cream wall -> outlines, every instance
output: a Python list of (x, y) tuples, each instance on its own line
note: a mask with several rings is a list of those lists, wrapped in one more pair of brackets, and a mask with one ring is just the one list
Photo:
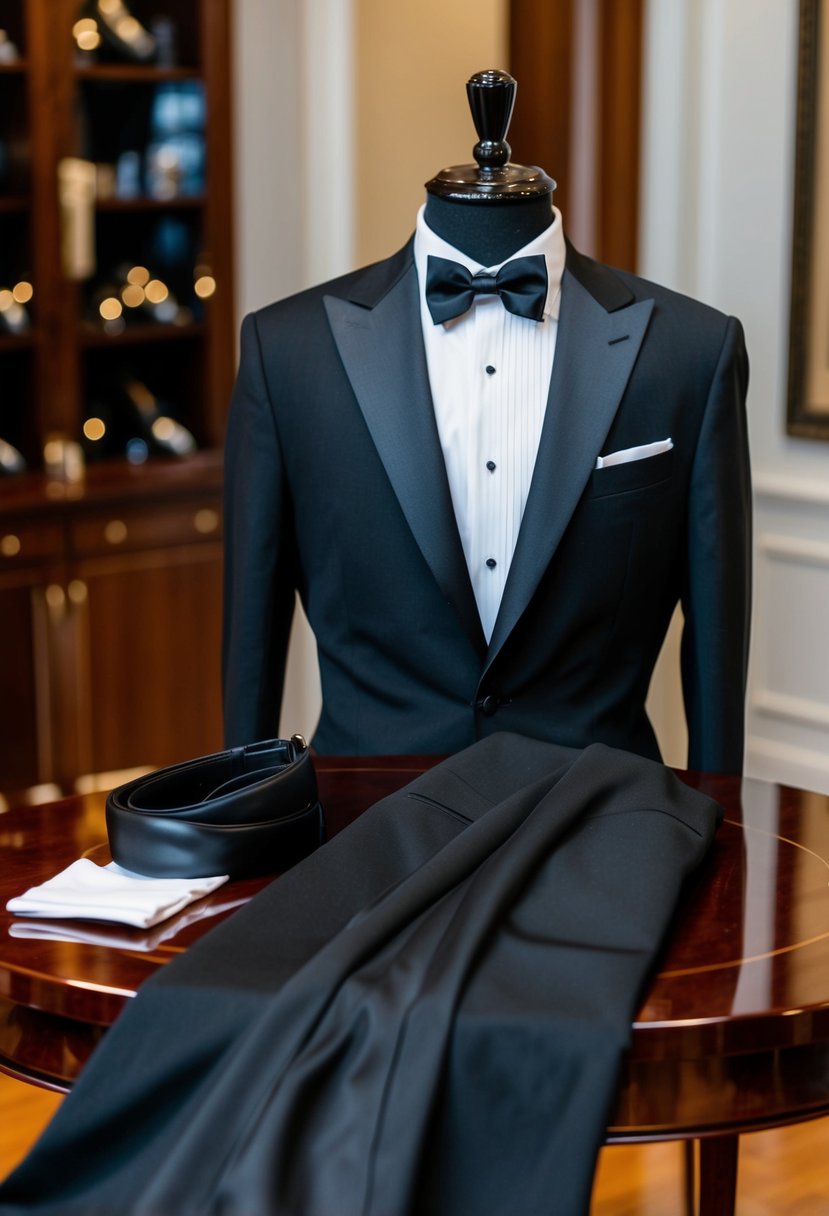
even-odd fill
[[(319, 83), (309, 62), (311, 21), (325, 18), (315, 0), (235, 0), (233, 28), (234, 89), (235, 205), (236, 304), (239, 322), (247, 312), (307, 286), (326, 263), (327, 246), (312, 248), (308, 221), (309, 213), (310, 132), (312, 120), (324, 122), (323, 108), (306, 105), (306, 95), (318, 92)], [(300, 609), (293, 635), (286, 685), (286, 703), (279, 732), (312, 734), (319, 711), (319, 687), (314, 640)]]
[(298, 52), (301, 29), (300, 11), (296, 0), (235, 0), (233, 25), (235, 196), (236, 303), (239, 316), (303, 285), (302, 215), (305, 189), (302, 132), (298, 117), (302, 65)]
[(420, 0), (416, 3), (391, 3), (387, 0), (354, 0), (356, 192), (356, 260), (363, 265), (394, 252), (408, 237), (424, 195), (423, 184), (447, 165), (469, 162), (477, 138), (466, 99), (465, 83), (473, 73), (487, 68), (507, 66), (507, 0)]

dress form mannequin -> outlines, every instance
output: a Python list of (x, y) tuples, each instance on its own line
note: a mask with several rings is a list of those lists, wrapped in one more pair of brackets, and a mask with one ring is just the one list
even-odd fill
[(446, 168), (426, 183), (427, 196), (425, 218), (433, 232), (484, 266), (492, 266), (502, 262), (542, 232), (552, 221), (552, 196), (556, 183), (538, 167), (509, 163), (511, 149), (505, 139), (514, 105), (517, 82), (506, 73), (498, 70), (487, 70), (475, 74), (467, 83), (467, 94), (479, 140), (473, 151), (476, 163)]
[[(317, 640), (324, 703), (313, 743), (319, 755), (446, 754), (501, 729), (580, 748), (596, 741), (655, 758), (660, 754), (644, 704), (653, 663), (677, 600), (684, 607), (683, 690), (689, 721), (688, 768), (735, 773), (742, 767), (749, 592), (750, 500), (745, 408), (747, 361), (738, 321), (632, 274), (611, 270), (567, 247), (552, 371), (533, 478), (491, 639), (485, 637), (453, 506), (423, 339), (422, 305), (413, 238), (392, 256), (257, 310), (243, 322), (239, 369), (225, 444), (226, 559), (225, 710), (227, 747), (270, 737), (278, 720), (289, 631), (299, 589)], [(476, 269), (495, 270), (550, 224), (554, 183), (538, 169), (511, 165), (505, 140), (515, 82), (499, 73), (482, 73), (468, 85), (481, 137), (474, 164), (445, 169), (426, 185), (426, 223)], [(506, 379), (504, 360), (484, 341), (474, 392), (492, 400)], [(495, 512), (506, 472), (493, 457), (489, 502)]]

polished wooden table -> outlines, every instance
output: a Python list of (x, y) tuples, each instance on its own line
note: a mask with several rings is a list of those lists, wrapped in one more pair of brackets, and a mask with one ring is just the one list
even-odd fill
[[(739, 1133), (807, 1120), (829, 1113), (829, 797), (749, 780), (682, 774), (683, 780), (717, 798), (727, 813), (711, 854), (686, 894), (661, 961), (637, 1015), (608, 1136), (609, 1143), (678, 1139), (699, 1142), (699, 1211), (709, 1216), (734, 1213)], [(43, 922), (14, 918), (4, 910), (7, 899), (50, 876), (81, 855), (108, 861), (102, 794), (9, 812), (0, 818), (0, 1070), (48, 1088), (68, 1090), (101, 1036), (145, 979), (264, 886), (264, 879), (228, 884), (177, 917), (147, 932), (88, 922)], [(370, 804), (409, 781), (433, 761), (385, 758), (316, 761), (330, 835), (340, 830)]]

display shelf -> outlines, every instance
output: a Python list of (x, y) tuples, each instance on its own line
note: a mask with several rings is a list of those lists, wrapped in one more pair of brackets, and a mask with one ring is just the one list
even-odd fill
[(36, 330), (33, 329), (18, 335), (0, 333), (0, 352), (9, 352), (26, 350), (30, 349), (38, 343), (38, 336)]
[(199, 68), (186, 66), (165, 68), (151, 65), (113, 64), (91, 64), (89, 65), (76, 65), (73, 70), (73, 74), (78, 81), (112, 81), (126, 84), (133, 83), (160, 83), (168, 81), (198, 80), (201, 75)]
[[(120, 62), (110, 39), (101, 41), (95, 61), (80, 62), (74, 29), (82, 9), (77, 0), (13, 0), (0, 17), (21, 57), (0, 66), (0, 290), (26, 279), (35, 289), (29, 317), (48, 341), (0, 332), (0, 379), (15, 351), (32, 351), (26, 374), (15, 369), (16, 396), (0, 421), (0, 433), (26, 433), (29, 465), (39, 466), (46, 437), (58, 433), (70, 442), (78, 441), (88, 412), (89, 370), (85, 363), (99, 351), (116, 352), (107, 367), (116, 380), (144, 346), (175, 349), (175, 367), (159, 368), (158, 396), (174, 398), (165, 388), (183, 380), (199, 387), (199, 396), (189, 393), (187, 414), (201, 444), (220, 444), (234, 371), (230, 82), (230, 0), (126, 0), (128, 11), (148, 30), (167, 23), (174, 63)], [(147, 266), (193, 319), (181, 325), (131, 321), (120, 334), (108, 333), (89, 319), (128, 266)], [(195, 277), (210, 275), (219, 287), (206, 299), (194, 292)], [(127, 362), (121, 370), (116, 354), (121, 349)], [(94, 5), (86, 5), (82, 15), (95, 15)], [(67, 171), (81, 175), (66, 183)]]
[(165, 325), (151, 324), (129, 325), (119, 333), (108, 333), (92, 323), (84, 323), (80, 333), (80, 343), (87, 348), (125, 346), (173, 342), (205, 337), (206, 327), (200, 323), (190, 323), (183, 325)]
[(162, 213), (180, 210), (194, 210), (204, 207), (206, 203), (206, 197), (202, 194), (197, 195), (180, 195), (167, 199), (159, 199), (143, 196), (132, 198), (100, 198), (96, 200), (96, 210), (100, 212), (122, 213), (129, 214), (135, 212), (157, 212)]

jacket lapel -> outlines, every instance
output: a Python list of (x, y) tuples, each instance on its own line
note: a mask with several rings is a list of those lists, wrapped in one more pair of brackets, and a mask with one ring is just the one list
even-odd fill
[[(652, 299), (632, 304), (633, 296), (617, 277), (570, 250), (563, 281), (560, 321), (548, 400), (533, 477), (513, 559), (486, 660), (491, 663), (526, 608), (552, 558), (587, 483), (619, 405), (642, 343), (653, 307)], [(588, 283), (590, 291), (572, 271), (587, 268), (580, 276)]]
[(369, 269), (345, 297), (325, 296), (325, 308), (336, 345), (372, 439), (416, 543), (446, 599), (453, 605), (474, 645), (483, 657), (486, 647), (457, 526), (435, 421), (422, 336), (417, 278), (410, 245), (394, 258)]

